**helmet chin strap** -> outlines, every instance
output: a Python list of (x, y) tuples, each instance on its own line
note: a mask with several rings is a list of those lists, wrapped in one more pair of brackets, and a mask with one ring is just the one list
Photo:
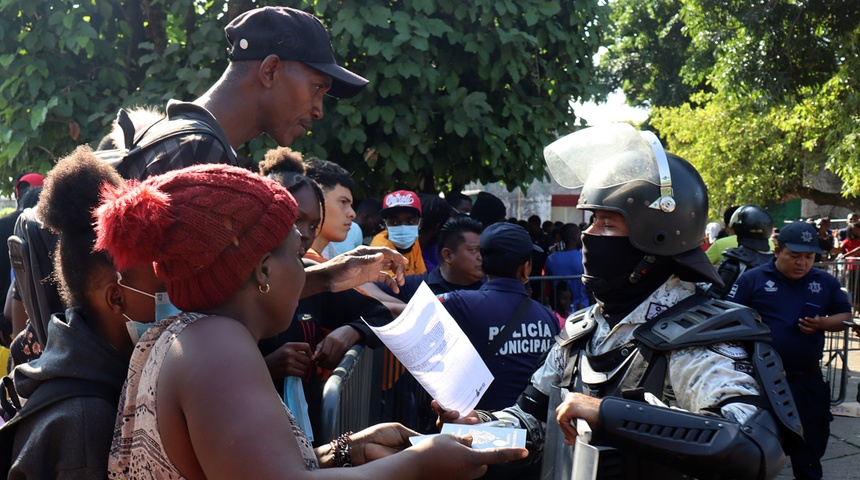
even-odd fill
[(629, 277), (629, 282), (633, 284), (638, 283), (649, 271), (655, 264), (657, 259), (655, 255), (646, 255), (639, 262), (632, 272)]

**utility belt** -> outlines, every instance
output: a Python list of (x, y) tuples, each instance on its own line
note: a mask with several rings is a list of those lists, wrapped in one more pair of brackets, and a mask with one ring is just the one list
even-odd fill
[(788, 382), (793, 383), (798, 383), (812, 378), (816, 376), (821, 376), (821, 371), (818, 365), (811, 367), (799, 370), (786, 371), (786, 378)]

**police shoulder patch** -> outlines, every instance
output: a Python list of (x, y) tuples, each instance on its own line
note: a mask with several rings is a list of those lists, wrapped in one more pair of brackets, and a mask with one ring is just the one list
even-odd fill
[(735, 360), (740, 360), (747, 359), (749, 355), (745, 348), (740, 343), (734, 342), (726, 342), (722, 343), (714, 344), (707, 346), (710, 350), (716, 353)]

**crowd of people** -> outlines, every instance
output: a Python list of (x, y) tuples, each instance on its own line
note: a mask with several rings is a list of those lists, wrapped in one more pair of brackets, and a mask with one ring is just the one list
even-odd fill
[[(62, 301), (47, 318), (36, 318), (29, 289), (49, 288), (47, 284), (24, 284), (19, 275), (8, 286), (4, 315), (10, 319), (10, 382), (2, 382), (13, 405), (0, 432), (11, 437), (10, 478), (480, 478), (569, 478), (576, 419), (587, 421), (600, 448), (600, 478), (774, 478), (790, 454), (795, 478), (821, 478), (820, 460), (828, 434), (819, 369), (825, 331), (841, 330), (851, 318), (851, 305), (835, 278), (811, 267), (816, 257), (860, 252), (860, 223), (850, 223), (839, 245), (827, 222), (793, 222), (771, 240), (773, 222), (766, 210), (750, 204), (726, 213), (724, 239), (707, 223), (707, 188), (688, 161), (665, 151), (654, 135), (626, 125), (587, 128), (560, 138), (544, 151), (549, 170), (562, 186), (582, 188), (578, 207), (590, 220), (581, 224), (509, 218), (503, 201), (489, 193), (439, 195), (402, 188), (356, 202), (351, 174), (335, 161), (305, 157), (288, 146), (323, 116), (323, 96), (346, 99), (360, 93), (368, 81), (336, 63), (327, 32), (317, 17), (286, 7), (264, 7), (242, 13), (225, 27), (231, 61), (218, 82), (194, 102), (169, 101), (164, 114), (135, 114), (134, 129), (154, 145), (114, 165), (85, 145), (64, 157), (45, 175), (23, 175), (16, 186), (19, 207), (11, 219), (0, 219), (8, 238), (34, 221), (53, 238), (51, 282)], [(407, 429), (397, 418), (331, 439), (320, 437), (322, 387), (349, 348), (357, 344), (383, 351), (370, 326), (386, 324), (399, 314), (424, 282), (460, 326), (495, 378), (472, 412), (452, 412), (433, 400), (420, 405), (428, 422)], [(472, 438), (440, 435), (411, 446), (410, 438), (448, 423), (502, 423), (526, 431), (526, 448), (470, 449)], [(235, 149), (263, 133), (280, 145), (250, 169), (238, 159)], [(386, 398), (414, 394), (401, 387), (408, 374), (390, 354), (382, 365)], [(122, 146), (118, 125), (99, 145)], [(171, 135), (179, 123), (188, 129), (180, 136)]]

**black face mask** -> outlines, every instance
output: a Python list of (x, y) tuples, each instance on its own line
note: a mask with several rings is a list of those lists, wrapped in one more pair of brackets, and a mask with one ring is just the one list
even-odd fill
[(635, 281), (631, 283), (631, 274), (642, 269), (646, 265), (640, 263), (646, 257), (645, 253), (635, 248), (630, 242), (628, 237), (601, 236), (584, 234), (582, 251), (584, 271), (582, 279), (586, 287), (591, 290), (595, 298), (602, 307), (607, 319), (615, 318), (614, 324), (638, 305), (668, 279), (673, 272), (673, 264), (667, 257), (653, 257), (653, 263), (648, 266), (647, 272)]

